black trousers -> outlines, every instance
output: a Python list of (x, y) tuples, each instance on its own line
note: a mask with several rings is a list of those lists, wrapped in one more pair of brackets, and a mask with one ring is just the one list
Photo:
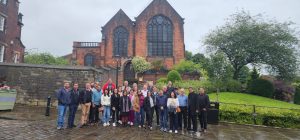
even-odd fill
[(160, 112), (160, 108), (157, 106), (153, 107), (155, 108), (156, 120), (157, 125), (161, 124), (159, 122), (160, 119), (159, 116)]
[(99, 105), (95, 105), (95, 107), (91, 106), (90, 115), (90, 123), (98, 123), (99, 121)]
[(115, 123), (119, 120), (120, 120), (120, 112), (118, 108), (115, 108), (115, 110), (112, 110), (112, 122)]
[(188, 112), (188, 128), (186, 129), (191, 130), (191, 123), (193, 126), (193, 131), (195, 131), (196, 133), (197, 129), (197, 125), (196, 112), (191, 112), (189, 109)]
[[(179, 128), (183, 128), (186, 129), (187, 127), (187, 107), (182, 107), (181, 105), (180, 110), (182, 111), (178, 113), (178, 126)], [(184, 127), (182, 127), (182, 122), (183, 124)]]
[(169, 127), (170, 125), (170, 130), (174, 131), (177, 130), (178, 130), (178, 116), (176, 115), (179, 115), (175, 112), (169, 112), (169, 117), (170, 123)]
[(153, 119), (154, 107), (150, 108), (152, 109), (146, 111), (146, 117), (147, 125), (150, 127), (152, 127)]
[(78, 105), (69, 105), (69, 112), (68, 123), (68, 127), (73, 127), (74, 125), (75, 115), (77, 111)]
[(207, 129), (207, 111), (204, 111), (202, 110), (199, 115), (199, 118), (201, 129)]

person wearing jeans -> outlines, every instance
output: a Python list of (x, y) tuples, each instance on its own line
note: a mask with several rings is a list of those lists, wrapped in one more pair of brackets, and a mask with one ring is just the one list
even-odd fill
[(159, 113), (160, 115), (159, 111), (160, 113), (159, 106), (158, 108), (156, 101), (158, 100), (156, 100), (159, 95), (158, 91), (156, 90), (158, 90), (154, 85), (153, 89), (153, 93), (154, 103), (155, 107), (154, 105), (154, 109), (156, 116), (156, 122), (158, 127), (160, 123), (159, 122)]
[(79, 102), (81, 106), (82, 111), (81, 122), (81, 126), (79, 127), (83, 128), (82, 127), (87, 125), (88, 118), (90, 110), (90, 108), (92, 100), (92, 94), (93, 94), (92, 92), (91, 85), (90, 83), (86, 83), (86, 87), (85, 90), (81, 91), (80, 94), (79, 98)]
[(139, 98), (140, 110), (139, 114), (140, 118), (139, 116), (140, 120), (139, 127), (141, 128), (142, 127), (146, 127), (144, 126), (145, 116), (144, 105), (144, 101), (145, 97), (141, 91), (139, 92), (138, 93)]
[(209, 108), (210, 104), (209, 96), (206, 93), (205, 95), (205, 91), (204, 88), (200, 88), (199, 90), (199, 94), (197, 102), (198, 104), (198, 109), (200, 114), (199, 117), (201, 129), (200, 131), (204, 132), (205, 134), (207, 130), (207, 112)]
[(80, 94), (78, 87), (78, 83), (74, 83), (73, 88), (70, 92), (71, 98), (71, 102), (69, 106), (69, 111), (68, 124), (68, 128), (72, 128), (77, 126), (74, 123), (75, 115), (77, 111), (79, 103), (79, 92)]
[(159, 97), (158, 95), (156, 99), (156, 104), (158, 108), (159, 106), (159, 110), (160, 124), (160, 129), (161, 131), (165, 131), (166, 133), (167, 129), (167, 119), (168, 115), (167, 104), (167, 98), (164, 94), (163, 96), (163, 91), (160, 91), (159, 93)]
[(138, 93), (134, 91), (133, 102), (134, 117), (134, 120), (135, 124), (139, 125), (141, 120), (140, 119), (140, 105), (139, 100), (140, 102), (138, 94), (136, 94)]
[(110, 97), (108, 89), (105, 89), (104, 94), (101, 98), (102, 105), (104, 109), (102, 121), (103, 121), (103, 125), (104, 127), (106, 126), (110, 126), (109, 122), (110, 118), (111, 104), (111, 95)]
[[(179, 105), (181, 112), (178, 113), (178, 123), (179, 129), (183, 129), (182, 128), (186, 129), (187, 127), (187, 107), (188, 99), (184, 92), (184, 91), (183, 87), (182, 89), (180, 89), (178, 98), (179, 104)], [(182, 127), (182, 122), (184, 124), (183, 126), (185, 127)]]
[(70, 86), (69, 82), (65, 82), (64, 85), (64, 87), (60, 89), (57, 93), (58, 105), (58, 111), (57, 128), (58, 130), (62, 129), (64, 126), (64, 118), (66, 113), (67, 107), (70, 104), (71, 100), (70, 96), (70, 92), (69, 88)]

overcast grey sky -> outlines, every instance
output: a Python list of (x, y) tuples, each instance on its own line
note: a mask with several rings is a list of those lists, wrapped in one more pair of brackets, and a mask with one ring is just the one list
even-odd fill
[[(28, 50), (43, 52), (49, 52), (57, 56), (60, 56), (68, 54), (72, 52), (72, 41), (94, 41), (99, 42), (101, 39), (101, 27), (105, 25), (108, 21), (119, 9), (123, 9), (132, 20), (141, 13), (152, 0), (21, 0), (20, 10), (24, 15), (23, 21), (25, 25), (22, 34), (22, 40)], [(186, 49), (194, 53), (201, 52), (205, 52), (202, 46), (202, 42), (204, 37), (209, 31), (214, 29), (218, 26), (222, 26), (228, 16), (236, 12), (243, 9), (250, 12), (253, 15), (260, 13), (262, 13), (270, 18), (274, 18), (281, 22), (284, 21), (290, 20), (296, 23), (296, 26), (300, 27), (300, 0), (168, 0), (181, 16), (185, 18), (185, 39)]]

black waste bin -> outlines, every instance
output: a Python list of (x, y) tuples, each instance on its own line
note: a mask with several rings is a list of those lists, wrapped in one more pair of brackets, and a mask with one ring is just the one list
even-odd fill
[(210, 109), (208, 111), (207, 118), (208, 124), (213, 124), (218, 125), (219, 121), (219, 103), (217, 102), (211, 102), (210, 105)]

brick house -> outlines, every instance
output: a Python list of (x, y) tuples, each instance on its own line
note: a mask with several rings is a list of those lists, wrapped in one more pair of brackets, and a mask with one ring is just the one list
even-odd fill
[(21, 39), (21, 30), (23, 25), (22, 20), (22, 16), (23, 16), (19, 11), (19, 0), (0, 0), (0, 64), (1, 62), (10, 63), (20, 63), (24, 62), (24, 51), (25, 47), (22, 42)]
[[(154, 0), (133, 20), (130, 19), (123, 10), (119, 10), (102, 28), (102, 35), (101, 42), (73, 42), (72, 62), (78, 65), (93, 66), (99, 68), (103, 67), (116, 68), (117, 66), (116, 62), (117, 58), (121, 62), (120, 69), (118, 76), (119, 82), (122, 82), (123, 80), (134, 81), (135, 77), (131, 62), (132, 58), (136, 56), (144, 57), (148, 62), (159, 61), (163, 61), (163, 65), (166, 70), (170, 69), (174, 65), (180, 62), (185, 56), (184, 31), (184, 20), (168, 2), (167, 0)], [(156, 73), (148, 73), (143, 80), (144, 82), (149, 80), (153, 81), (166, 75), (165, 71), (158, 74)], [(154, 74), (159, 76), (150, 76)]]

